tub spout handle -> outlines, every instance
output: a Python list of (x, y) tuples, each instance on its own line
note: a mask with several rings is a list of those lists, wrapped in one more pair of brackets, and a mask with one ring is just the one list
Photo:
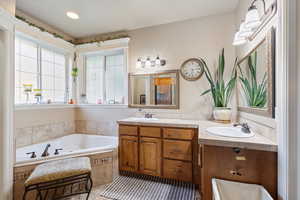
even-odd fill
[(51, 145), (49, 144), (47, 144), (43, 153), (42, 152), (42, 157), (50, 156), (49, 155), (48, 150)]
[(26, 153), (27, 155), (31, 154), (30, 158), (36, 158), (37, 157), (35, 152), (33, 152), (35, 151)]
[(55, 149), (55, 151), (54, 155), (58, 155), (60, 150), (63, 150), (63, 148), (57, 148), (59, 149)]

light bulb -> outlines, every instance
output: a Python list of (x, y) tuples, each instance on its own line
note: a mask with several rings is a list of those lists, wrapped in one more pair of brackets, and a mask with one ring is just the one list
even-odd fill
[(241, 37), (239, 34), (241, 33), (237, 32), (234, 37), (234, 40), (232, 44), (235, 46), (238, 46), (246, 43), (247, 41), (248, 40), (244, 37)]
[(241, 26), (240, 24), (239, 36), (243, 38), (247, 38), (251, 36), (253, 33), (253, 31), (245, 26), (245, 22), (242, 22)]
[(142, 62), (140, 58), (137, 60), (136, 67), (137, 68), (142, 68)]
[(66, 14), (69, 18), (74, 19), (74, 20), (79, 19), (79, 15), (77, 13), (70, 11), (69, 10)]
[(158, 55), (155, 61), (156, 66), (161, 66), (161, 61)]
[(255, 6), (251, 6), (248, 10), (247, 15), (246, 13), (245, 27), (249, 29), (254, 29), (258, 27), (261, 23), (260, 18), (257, 7)]
[(147, 67), (151, 67), (151, 61), (149, 57), (148, 57), (145, 63), (146, 68)]

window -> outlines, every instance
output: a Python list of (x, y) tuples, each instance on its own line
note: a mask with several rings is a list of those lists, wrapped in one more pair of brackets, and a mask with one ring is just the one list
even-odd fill
[(124, 55), (123, 51), (121, 52), (114, 53), (107, 55), (100, 54), (91, 55), (87, 55), (85, 59), (86, 61), (86, 91), (87, 99), (88, 103), (109, 104), (124, 104), (124, 80), (125, 74)]
[(43, 47), (39, 44), (30, 40), (25, 39), (21, 37), (16, 37), (15, 42), (15, 104), (22, 104), (27, 102), (32, 103), (36, 101), (34, 98), (34, 91), (28, 93), (28, 100), (27, 98), (27, 94), (25, 93), (26, 85), (32, 86), (32, 89), (40, 89), (42, 94), (41, 101), (44, 102), (50, 101), (53, 102), (62, 103), (66, 102), (67, 95), (66, 92), (66, 62), (65, 55), (56, 51)]

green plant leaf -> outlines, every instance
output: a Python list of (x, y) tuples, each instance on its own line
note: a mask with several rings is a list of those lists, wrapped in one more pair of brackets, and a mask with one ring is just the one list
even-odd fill
[(212, 89), (209, 89), (207, 90), (202, 93), (201, 92), (201, 96), (203, 96), (212, 91), (210, 90)]
[(248, 62), (249, 78), (246, 78), (240, 66), (238, 64), (238, 69), (240, 72), (240, 77), (242, 87), (246, 97), (247, 98), (248, 106), (253, 107), (257, 107), (261, 108), (265, 106), (267, 102), (267, 88), (266, 90), (267, 82), (267, 73), (264, 74), (263, 78), (260, 83), (257, 80), (257, 52), (254, 52), (253, 54), (248, 57)]
[(223, 48), (219, 56), (218, 66), (213, 78), (212, 74), (209, 69), (206, 63), (203, 59), (200, 59), (204, 69), (205, 76), (207, 79), (210, 85), (210, 89), (209, 89), (205, 91), (200, 95), (204, 95), (210, 93), (211, 93), (214, 103), (215, 107), (227, 107), (227, 106), (232, 95), (232, 92), (235, 87), (236, 83), (237, 75), (237, 58), (236, 60), (234, 68), (233, 66), (232, 74), (230, 79), (227, 83), (224, 81), (225, 61), (224, 53), (224, 49)]

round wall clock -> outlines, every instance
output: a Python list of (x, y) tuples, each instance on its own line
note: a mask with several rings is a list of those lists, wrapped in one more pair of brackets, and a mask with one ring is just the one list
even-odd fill
[(181, 65), (180, 72), (181, 74), (184, 79), (189, 81), (193, 81), (197, 80), (203, 75), (204, 69), (202, 62), (198, 59), (196, 58), (192, 58), (187, 60)]

